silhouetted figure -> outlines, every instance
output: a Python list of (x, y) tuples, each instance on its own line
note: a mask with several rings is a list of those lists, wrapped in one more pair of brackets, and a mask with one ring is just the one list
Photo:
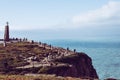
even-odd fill
[(22, 42), (22, 39), (20, 37), (19, 41)]
[(50, 50), (52, 50), (52, 45), (50, 43), (49, 48), (50, 46)]
[(25, 41), (25, 38), (23, 38), (23, 41)]
[(69, 47), (67, 47), (67, 51), (69, 51)]
[(31, 43), (34, 44), (34, 41), (32, 39)]
[(41, 45), (41, 42), (38, 43)]
[(43, 43), (43, 48), (46, 49), (46, 43)]
[(18, 38), (15, 39), (18, 40)]
[(26, 41), (28, 41), (27, 37), (25, 40)]
[(74, 49), (74, 52), (76, 52), (76, 49)]

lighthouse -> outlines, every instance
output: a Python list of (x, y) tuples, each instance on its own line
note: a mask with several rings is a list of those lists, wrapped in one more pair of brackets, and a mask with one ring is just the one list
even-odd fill
[(4, 39), (4, 41), (9, 41), (10, 40), (9, 37), (9, 25), (7, 21), (5, 28)]

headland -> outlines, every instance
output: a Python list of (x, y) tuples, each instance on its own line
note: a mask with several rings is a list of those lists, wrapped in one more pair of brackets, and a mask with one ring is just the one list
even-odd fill
[(7, 26), (5, 28), (5, 34), (4, 39), (1, 39), (2, 42), (0, 44), (0, 74), (3, 75), (40, 75), (42, 74), (59, 76), (64, 77), (73, 77), (81, 79), (98, 79), (98, 76), (92, 64), (92, 60), (89, 56), (84, 53), (80, 52), (78, 52), (74, 49), (73, 51), (68, 48), (66, 49), (60, 47), (56, 47), (49, 44), (40, 42), (36, 42), (33, 40), (29, 40), (26, 38), (9, 38), (9, 26), (7, 22)]

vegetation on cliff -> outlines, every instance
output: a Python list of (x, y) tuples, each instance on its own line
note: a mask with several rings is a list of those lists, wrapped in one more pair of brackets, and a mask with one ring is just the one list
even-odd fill
[(70, 49), (65, 49), (58, 47), (54, 47), (50, 45), (44, 44), (46, 43), (28, 42), (10, 42), (5, 45), (7, 46), (3, 46), (3, 44), (0, 44), (0, 73), (3, 74), (10, 74), (14, 75), (17, 74), (18, 75), (23, 74), (21, 75), (30, 74), (49, 74), (58, 76), (69, 77), (67, 76), (74, 77), (83, 78), (94, 79), (98, 78), (98, 76), (93, 66), (92, 67), (92, 62), (91, 58), (84, 53), (79, 53), (74, 51), (68, 50)]

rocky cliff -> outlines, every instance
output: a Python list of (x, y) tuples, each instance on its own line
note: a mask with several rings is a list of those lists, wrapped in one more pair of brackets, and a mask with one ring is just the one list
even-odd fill
[(56, 66), (44, 67), (39, 71), (40, 73), (55, 74), (58, 76), (64, 76), (64, 77), (68, 76), (75, 77), (86, 78), (93, 79), (97, 78), (98, 80), (98, 76), (95, 69), (94, 68), (92, 64), (92, 62), (91, 58), (87, 55), (83, 53), (78, 53), (74, 54), (67, 56), (54, 60), (54, 63), (56, 63)]
[(37, 43), (23, 42), (17, 42), (13, 43), (7, 43), (5, 48), (1, 43), (0, 46), (0, 74), (28, 74), (30, 73), (37, 74), (41, 73), (46, 74), (56, 74), (57, 76), (61, 76), (65, 77), (70, 76), (70, 77), (87, 78), (89, 79), (98, 78), (98, 76), (95, 69), (94, 68), (92, 64), (92, 61), (90, 57), (84, 53), (80, 53), (57, 47), (55, 47), (41, 43)]

